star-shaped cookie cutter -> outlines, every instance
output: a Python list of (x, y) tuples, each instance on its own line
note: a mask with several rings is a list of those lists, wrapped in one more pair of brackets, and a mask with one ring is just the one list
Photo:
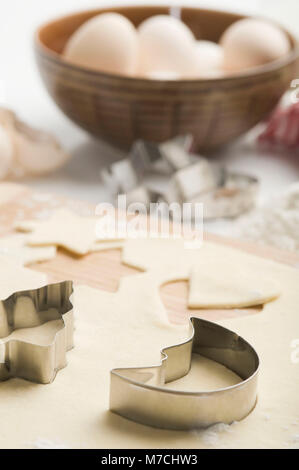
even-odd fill
[[(0, 382), (13, 377), (22, 378), (33, 382), (44, 383), (49, 383), (53, 381), (58, 371), (66, 366), (66, 352), (73, 347), (73, 333), (74, 329), (73, 308), (70, 298), (73, 291), (73, 284), (71, 280), (58, 283), (50, 284), (37, 289), (15, 292), (6, 299), (0, 301)], [(55, 327), (59, 327), (54, 337), (50, 335), (51, 339), (45, 341), (40, 339), (34, 340), (19, 336), (20, 330), (24, 333), (30, 328), (38, 327), (52, 321), (62, 322)]]
[[(228, 424), (243, 419), (254, 409), (257, 399), (257, 382), (259, 370), (259, 358), (255, 350), (249, 343), (232, 331), (217, 324), (191, 316), (190, 321), (190, 336), (188, 340), (179, 344), (165, 348), (161, 351), (162, 359), (159, 365), (141, 368), (120, 368), (111, 370), (110, 401), (110, 410), (126, 418), (143, 424), (165, 429), (184, 430), (207, 427), (220, 422)], [(178, 379), (188, 374), (191, 367), (191, 354), (199, 354), (223, 365), (240, 376), (240, 382), (235, 385), (211, 391), (180, 391), (163, 387), (164, 384)]]

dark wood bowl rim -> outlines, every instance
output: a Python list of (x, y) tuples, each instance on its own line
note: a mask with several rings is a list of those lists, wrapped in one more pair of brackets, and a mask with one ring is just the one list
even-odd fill
[[(278, 23), (270, 19), (257, 16), (241, 15), (235, 12), (191, 7), (185, 6), (189, 10), (200, 11), (210, 13), (225, 13), (245, 18), (256, 18), (266, 20), (277, 26), (287, 34), (292, 44), (292, 48), (288, 54), (281, 58), (258, 67), (253, 67), (243, 72), (222, 77), (188, 79), (172, 80), (156, 80), (140, 77), (133, 77), (117, 74), (106, 73), (72, 64), (62, 59), (61, 55), (51, 49), (43, 43), (40, 36), (44, 28), (48, 27), (55, 22), (64, 20), (72, 16), (79, 16), (84, 13), (89, 14), (99, 14), (100, 9), (104, 12), (113, 11), (114, 7), (108, 8), (76, 11), (74, 13), (57, 17), (45, 23), (38, 27), (34, 34), (34, 45), (37, 52), (45, 56), (59, 65), (74, 71), (80, 72), (84, 75), (91, 77), (102, 77), (105, 79), (121, 79), (125, 81), (136, 82), (142, 82), (150, 84), (159, 84), (163, 83), (172, 84), (176, 83), (181, 84), (208, 83), (215, 83), (231, 81), (258, 76), (277, 71), (281, 69), (295, 61), (299, 58), (299, 43), (295, 37), (287, 30)], [(118, 10), (122, 9), (136, 9), (159, 8), (159, 5), (144, 5), (140, 6), (136, 5), (128, 6), (122, 5), (114, 8)], [(164, 8), (171, 8), (167, 5), (160, 6)]]

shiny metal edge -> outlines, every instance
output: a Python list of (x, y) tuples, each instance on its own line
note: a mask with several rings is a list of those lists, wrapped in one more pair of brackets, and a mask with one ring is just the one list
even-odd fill
[[(118, 368), (110, 371), (110, 411), (135, 422), (160, 428), (178, 430), (186, 430), (207, 427), (220, 422), (228, 424), (245, 418), (254, 408), (257, 400), (257, 382), (259, 370), (259, 358), (253, 347), (241, 337), (232, 331), (217, 324), (191, 316), (190, 321), (190, 337), (184, 342), (162, 349), (161, 353), (162, 357), (160, 364), (142, 368)], [(162, 386), (186, 375), (190, 371), (192, 354), (200, 354), (217, 362), (227, 367), (240, 376), (241, 382), (228, 387), (210, 391), (180, 391)]]

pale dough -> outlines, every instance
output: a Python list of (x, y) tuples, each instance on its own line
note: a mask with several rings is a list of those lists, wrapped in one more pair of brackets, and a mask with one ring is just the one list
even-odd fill
[(31, 246), (41, 246), (54, 245), (62, 247), (78, 255), (83, 255), (95, 251), (99, 251), (113, 247), (118, 248), (122, 246), (121, 240), (98, 240), (96, 228), (99, 219), (95, 217), (83, 217), (65, 208), (61, 208), (54, 211), (50, 218), (44, 221), (36, 220), (27, 220), (15, 223), (15, 229), (26, 232), (32, 232), (28, 237), (27, 244)]
[(11, 261), (13, 260), (6, 256), (0, 255), (0, 300), (5, 299), (12, 294), (17, 291), (31, 289), (35, 289), (44, 286), (47, 282), (47, 276), (44, 274), (36, 272), (27, 268), (22, 267), (19, 263)]
[(5, 237), (0, 237), (0, 254), (6, 256), (11, 257), (24, 266), (30, 264), (44, 261), (52, 259), (56, 256), (56, 246), (35, 247), (26, 245), (28, 240), (28, 235), (22, 234), (16, 234)]
[(15, 330), (10, 335), (6, 337), (4, 342), (15, 340), (35, 343), (35, 344), (47, 346), (53, 343), (56, 335), (64, 326), (63, 320), (51, 320), (41, 325), (30, 328), (26, 327)]
[(79, 255), (88, 253), (92, 245), (96, 240), (96, 219), (93, 217), (82, 217), (66, 209), (58, 209), (46, 221), (26, 221), (17, 223), (15, 228), (26, 231), (33, 231), (28, 240), (28, 244), (33, 246), (56, 245), (64, 248)]
[[(182, 244), (169, 245), (161, 241), (154, 243), (136, 243), (136, 252), (131, 241), (125, 243), (124, 255), (126, 262), (143, 267), (149, 271), (122, 278), (117, 293), (110, 293), (85, 286), (76, 286), (74, 298), (76, 321), (75, 348), (68, 353), (68, 366), (59, 372), (52, 385), (38, 385), (18, 379), (0, 383), (0, 417), (5, 426), (0, 428), (0, 447), (31, 447), (42, 440), (49, 442), (63, 442), (65, 447), (76, 448), (202, 448), (215, 446), (228, 448), (253, 447), (261, 448), (298, 447), (299, 421), (299, 364), (291, 361), (292, 341), (299, 336), (299, 317), (298, 313), (299, 295), (299, 271), (292, 268), (245, 254), (223, 246), (205, 243), (199, 252), (187, 253)], [(188, 327), (169, 324), (165, 308), (159, 296), (160, 285), (174, 279), (188, 279), (191, 267), (195, 264), (201, 252), (213, 250), (218, 261), (217, 269), (226, 274), (226, 266), (221, 264), (228, 254), (239, 255), (243, 270), (252, 269), (252, 262), (257, 268), (256, 276), (272, 278), (281, 287), (281, 294), (277, 299), (266, 304), (260, 314), (220, 322), (240, 334), (253, 344), (262, 359), (259, 383), (259, 397), (257, 407), (246, 419), (230, 426), (218, 425), (210, 429), (187, 432), (166, 431), (136, 424), (109, 412), (109, 370), (115, 367), (146, 366), (159, 363), (161, 348), (182, 341), (187, 335)], [(173, 386), (205, 389), (238, 379), (223, 367), (220, 373), (218, 364), (211, 363), (210, 374), (207, 368), (207, 361), (194, 360), (191, 374)]]
[(195, 354), (192, 357), (191, 369), (187, 375), (183, 378), (172, 382), (165, 385), (165, 388), (181, 390), (198, 391), (202, 390), (209, 391), (230, 386), (241, 382), (242, 380), (239, 376), (222, 365), (202, 356)]
[(211, 253), (207, 253), (208, 250), (203, 250), (202, 256), (196, 261), (196, 266), (191, 270), (190, 277), (190, 285), (188, 303), (189, 308), (237, 308), (261, 305), (278, 297), (280, 292), (279, 286), (276, 285), (271, 278), (262, 276), (258, 273), (257, 266), (251, 266), (247, 265), (245, 271), (240, 263), (242, 260), (238, 254), (228, 252), (228, 259), (217, 260)]
[(0, 183), (0, 206), (8, 203), (14, 200), (23, 193), (27, 192), (26, 188), (25, 188), (18, 184), (12, 183)]
[(93, 244), (91, 249), (90, 251), (94, 252), (108, 250), (115, 249), (119, 249), (123, 247), (124, 246), (124, 242), (122, 241), (118, 241), (115, 240), (111, 241), (99, 241)]

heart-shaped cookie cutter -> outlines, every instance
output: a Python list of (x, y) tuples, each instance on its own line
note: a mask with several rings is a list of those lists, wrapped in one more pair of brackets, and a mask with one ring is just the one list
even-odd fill
[[(217, 324), (191, 316), (190, 323), (190, 338), (182, 343), (161, 350), (162, 358), (160, 365), (141, 368), (120, 368), (111, 370), (110, 401), (110, 410), (124, 417), (142, 424), (168, 429), (183, 430), (207, 427), (220, 422), (228, 424), (242, 419), (250, 413), (255, 406), (257, 398), (257, 383), (259, 368), (259, 359), (257, 353), (249, 343), (232, 331)], [(211, 391), (180, 391), (162, 386), (184, 376), (190, 371), (192, 354), (199, 354), (223, 365), (237, 374), (240, 378), (240, 382), (235, 385)]]
[[(73, 284), (71, 280), (58, 283), (50, 284), (37, 289), (16, 292), (4, 300), (0, 300), (0, 382), (13, 377), (19, 377), (33, 382), (44, 383), (49, 383), (53, 381), (58, 371), (66, 366), (66, 352), (73, 347), (73, 333), (74, 329), (73, 308), (70, 298), (73, 291)], [(58, 329), (47, 343), (38, 338), (36, 340), (21, 338), (15, 334), (20, 330), (33, 329), (54, 320), (62, 322)]]

